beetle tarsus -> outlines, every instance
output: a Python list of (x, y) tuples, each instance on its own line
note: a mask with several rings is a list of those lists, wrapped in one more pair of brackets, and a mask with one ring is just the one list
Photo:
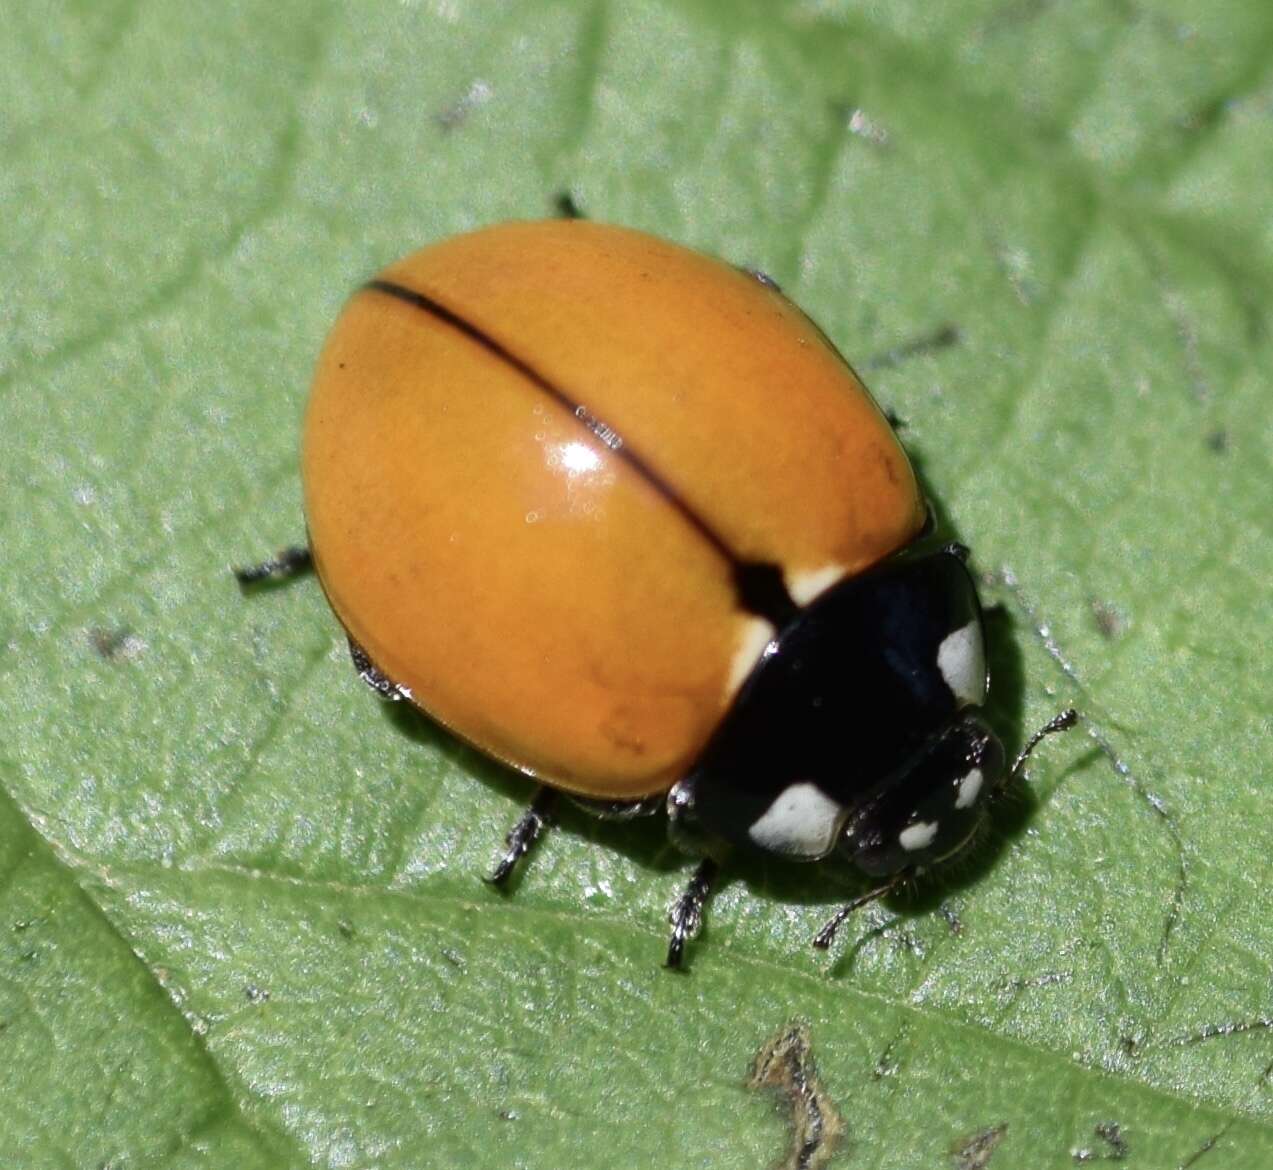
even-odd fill
[(351, 637), (348, 640), (351, 659), (360, 679), (383, 699), (395, 702), (411, 698), (410, 691), (391, 680), (374, 664), (364, 649)]
[(812, 940), (812, 945), (819, 950), (828, 950), (839, 928), (848, 917), (860, 908), (889, 894), (901, 886), (908, 875), (903, 871), (885, 883), (859, 896), (843, 907), (819, 930)]
[(744, 274), (754, 279), (763, 286), (773, 291), (781, 294), (782, 290), (778, 282), (767, 273), (760, 269), (748, 266), (740, 266), (739, 270)]
[(705, 858), (697, 866), (684, 891), (673, 904), (669, 912), (669, 922), (672, 927), (665, 964), (666, 969), (681, 969), (685, 943), (697, 935), (702, 923), (703, 908), (720, 867), (714, 859)]
[(553, 201), (554, 209), (558, 218), (575, 220), (588, 218), (571, 192), (567, 189), (557, 193)]
[(1045, 737), (1074, 727), (1078, 721), (1078, 712), (1073, 708), (1067, 708), (1034, 733), (1017, 757), (1010, 770), (1009, 775), (1014, 776), (1018, 775), (1033, 750)]
[(310, 571), (314, 565), (311, 550), (306, 546), (291, 546), (281, 550), (273, 557), (257, 564), (241, 567), (232, 565), (232, 571), (239, 584), (246, 587), (265, 581), (287, 581)]
[(546, 827), (551, 823), (559, 796), (556, 790), (542, 786), (536, 792), (530, 804), (509, 832), (505, 839), (506, 849), (492, 872), (485, 880), (492, 885), (503, 889), (521, 858), (525, 856)]

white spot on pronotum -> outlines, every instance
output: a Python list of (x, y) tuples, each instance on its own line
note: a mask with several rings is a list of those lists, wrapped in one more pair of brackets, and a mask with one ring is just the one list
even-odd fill
[(740, 624), (735, 650), (726, 683), (726, 698), (731, 700), (775, 638), (775, 630), (772, 624), (760, 617), (750, 617)]
[(977, 799), (982, 787), (984, 777), (980, 769), (974, 768), (959, 782), (955, 808), (961, 810), (972, 806)]
[(804, 607), (845, 576), (846, 570), (842, 565), (828, 565), (816, 569), (785, 573), (788, 593), (798, 606)]
[(926, 849), (933, 842), (938, 830), (938, 822), (934, 821), (928, 822), (921, 821), (909, 826), (900, 832), (898, 839), (903, 849), (910, 852)]
[(843, 806), (824, 794), (815, 784), (804, 782), (791, 785), (780, 793), (763, 816), (750, 827), (749, 834), (754, 842), (767, 850), (788, 855), (816, 858), (827, 854), (834, 844), (844, 813)]
[(979, 623), (976, 619), (947, 635), (938, 648), (937, 664), (943, 678), (959, 702), (966, 705), (978, 705), (985, 700), (986, 678), (984, 645)]

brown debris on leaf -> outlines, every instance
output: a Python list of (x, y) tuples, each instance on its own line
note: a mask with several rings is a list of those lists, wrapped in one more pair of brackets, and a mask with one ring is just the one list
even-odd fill
[(749, 1089), (774, 1089), (790, 1110), (792, 1119), (792, 1144), (790, 1152), (777, 1166), (777, 1170), (822, 1170), (838, 1147), (843, 1136), (844, 1126), (838, 1111), (819, 1081), (812, 1056), (808, 1026), (800, 1021), (782, 1028), (763, 1044), (757, 1054), (746, 1084)]

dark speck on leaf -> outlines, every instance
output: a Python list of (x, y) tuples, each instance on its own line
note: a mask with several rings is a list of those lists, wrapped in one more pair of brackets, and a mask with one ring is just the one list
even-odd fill
[(868, 371), (891, 368), (913, 358), (934, 353), (958, 345), (962, 339), (959, 327), (952, 323), (946, 323), (929, 332), (868, 358), (860, 367)]
[(1118, 1123), (1111, 1121), (1098, 1123), (1093, 1131), (1107, 1147), (1102, 1153), (1088, 1147), (1072, 1150), (1073, 1161), (1082, 1164), (1095, 1161), (1120, 1161), (1127, 1157), (1129, 1147)]
[(956, 1142), (951, 1149), (952, 1162), (956, 1170), (982, 1170), (989, 1165), (991, 1158), (1007, 1132), (1007, 1123), (1002, 1123), (978, 1131)]
[(904, 1032), (892, 1039), (877, 1059), (871, 1075), (873, 1080), (880, 1080), (897, 1075), (901, 1068), (901, 1063), (896, 1051), (899, 1045), (904, 1038)]
[(1187, 133), (1194, 134), (1205, 133), (1221, 123), (1229, 113), (1233, 105), (1233, 100), (1229, 95), (1225, 94), (1213, 98), (1193, 109), (1179, 121), (1181, 129)]
[(474, 110), (489, 101), (493, 94), (492, 86), (479, 78), (473, 82), (461, 97), (435, 115), (435, 121), (439, 128), (445, 132), (450, 132), (462, 126)]
[(1121, 613), (1110, 603), (1093, 598), (1090, 603), (1093, 616), (1099, 631), (1104, 638), (1111, 640), (1119, 636), (1124, 630), (1126, 623)]
[(90, 645), (97, 655), (107, 661), (121, 661), (137, 657), (145, 648), (145, 642), (125, 626), (112, 629), (96, 627), (88, 631)]

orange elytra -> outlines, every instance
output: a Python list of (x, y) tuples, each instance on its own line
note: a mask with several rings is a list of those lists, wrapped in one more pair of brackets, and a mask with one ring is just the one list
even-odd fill
[(305, 422), (303, 446), (304, 502), (315, 568), (337, 617), (377, 672), (428, 714), (482, 751), (555, 788), (586, 797), (626, 801), (663, 793), (688, 772), (787, 614), (913, 541), (925, 525), (926, 508), (905, 452), (856, 375), (815, 326), (767, 280), (638, 231), (580, 220), (505, 223), (433, 244), (392, 265), (350, 299), (322, 351)]

